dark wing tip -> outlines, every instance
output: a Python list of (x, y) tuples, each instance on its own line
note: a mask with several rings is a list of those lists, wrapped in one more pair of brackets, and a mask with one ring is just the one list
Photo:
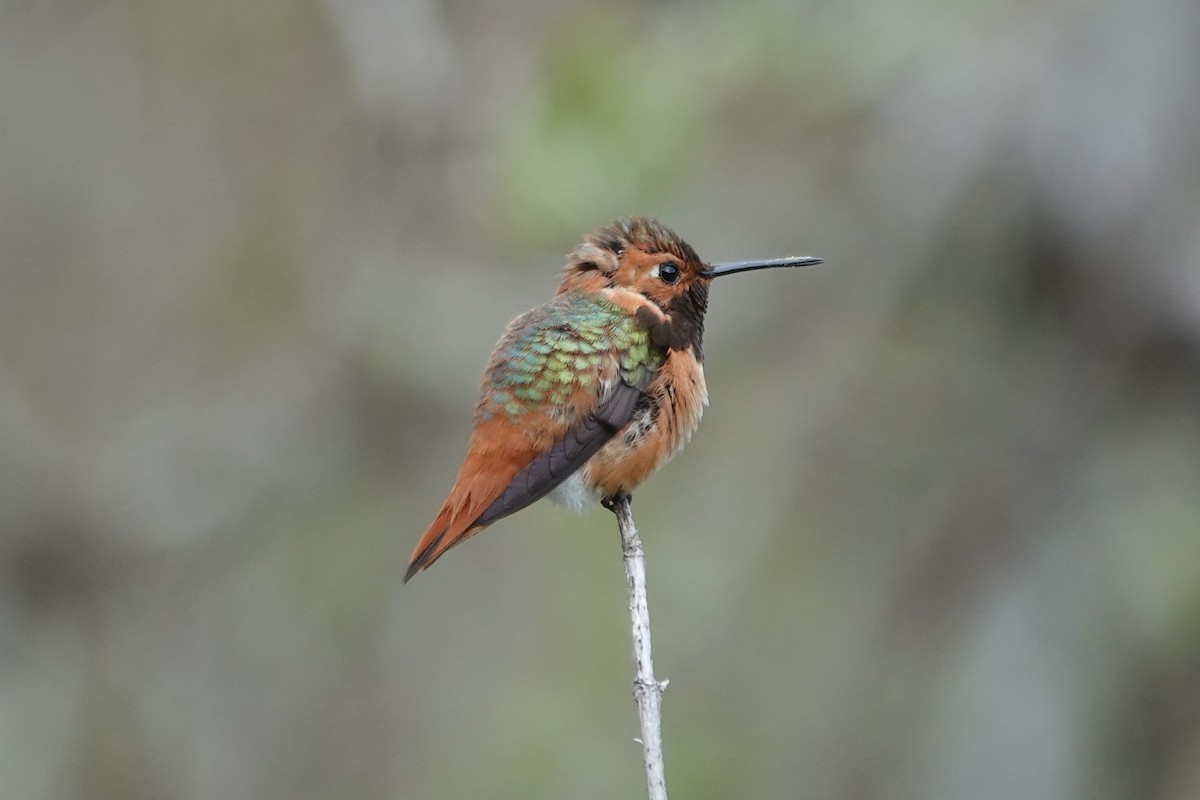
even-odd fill
[(402, 584), (405, 584), (419, 572), (436, 560), (434, 553), (441, 542), (445, 534), (443, 532), (432, 541), (419, 553), (413, 557), (402, 580)]

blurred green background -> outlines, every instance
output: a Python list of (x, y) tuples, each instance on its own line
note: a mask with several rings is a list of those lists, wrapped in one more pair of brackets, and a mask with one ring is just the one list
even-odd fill
[(569, 2), (16, 0), (0, 11), (0, 797), (23, 800), (401, 798), (632, 798), (644, 795), (617, 530), (606, 512), (577, 517), (542, 503), (504, 521), (401, 589), (405, 559), (455, 477), (486, 356), (508, 319), (550, 297), (565, 253), (589, 230), (621, 214), (659, 215), (712, 261), (812, 252), (827, 266), (735, 278), (714, 286), (706, 346), (711, 408), (689, 449), (634, 497), (647, 549), (658, 673), (672, 681), (664, 705), (668, 781), (674, 798), (1189, 800), (1200, 796), (1200, 55), (1200, 5), (1193, 0), (1001, 2)]

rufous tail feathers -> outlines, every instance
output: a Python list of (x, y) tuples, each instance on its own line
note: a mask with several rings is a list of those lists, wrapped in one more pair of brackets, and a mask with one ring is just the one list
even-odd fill
[(417, 544), (410, 558), (410, 564), (402, 581), (407, 582), (418, 572), (428, 567), (452, 547), (483, 529), (485, 525), (473, 524), (502, 492), (511, 479), (511, 475), (482, 475), (477, 473), (461, 475), (436, 518)]
[(480, 517), (506, 489), (516, 475), (533, 457), (538, 442), (502, 436), (509, 431), (495, 422), (478, 426), (473, 433), (469, 449), (454, 486), (434, 521), (416, 545), (403, 581), (407, 582), (417, 573), (428, 567), (452, 547), (483, 529), (492, 519), (481, 525), (476, 524)]

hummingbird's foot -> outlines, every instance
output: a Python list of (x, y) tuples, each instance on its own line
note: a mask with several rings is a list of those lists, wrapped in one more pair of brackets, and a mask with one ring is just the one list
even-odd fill
[(616, 513), (616, 505), (623, 500), (631, 503), (632, 498), (630, 493), (625, 492), (621, 492), (601, 499), (601, 505), (611, 512)]

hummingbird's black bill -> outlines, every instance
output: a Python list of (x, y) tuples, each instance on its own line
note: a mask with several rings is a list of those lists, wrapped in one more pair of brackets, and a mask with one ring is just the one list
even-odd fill
[(812, 266), (823, 263), (822, 258), (803, 256), (763, 260), (732, 262), (712, 265), (706, 270), (700, 273), (701, 277), (708, 278), (754, 270), (772, 268)]

